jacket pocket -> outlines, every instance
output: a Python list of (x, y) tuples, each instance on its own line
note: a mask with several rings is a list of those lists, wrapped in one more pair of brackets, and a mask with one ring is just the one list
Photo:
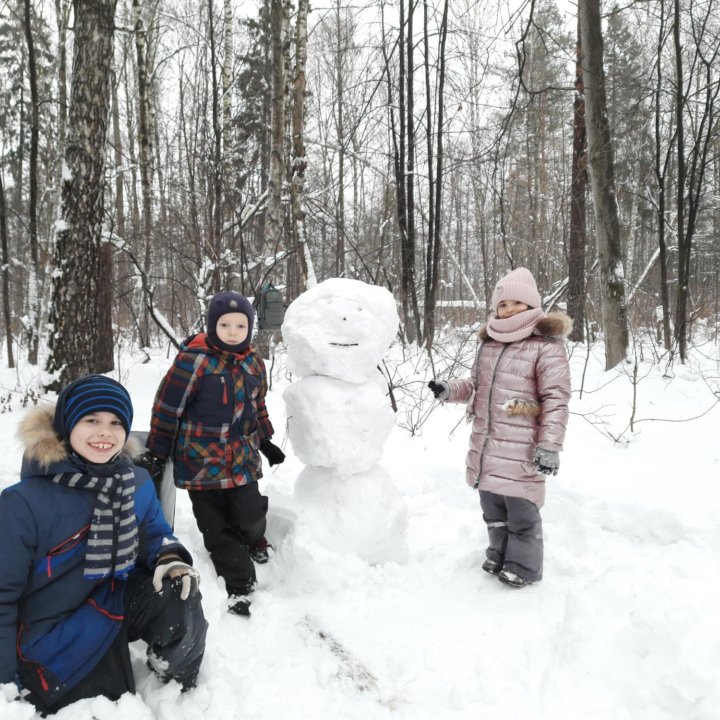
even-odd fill
[(17, 640), (18, 668), (24, 686), (37, 694), (50, 704), (80, 681), (100, 660), (121, 628), (124, 618), (122, 601), (124, 590), (113, 591), (111, 583), (106, 582), (95, 588), (82, 604), (69, 615), (60, 619), (48, 630), (26, 638), (24, 626), (20, 628)]
[(256, 480), (260, 475), (259, 436), (257, 430), (245, 436), (242, 436), (233, 441), (232, 445), (233, 457), (233, 482), (237, 485)]
[(228, 459), (226, 455), (228, 451), (228, 444), (226, 436), (218, 429), (216, 433), (205, 430), (201, 432), (189, 432), (184, 435), (178, 447), (176, 466), (176, 482), (195, 486), (204, 485), (211, 485), (223, 479), (227, 475)]
[(90, 524), (88, 524), (47, 551), (45, 558), (36, 565), (35, 571), (40, 572), (47, 575), (47, 577), (52, 577), (53, 571), (61, 564), (72, 557), (84, 547), (90, 528)]
[(197, 390), (192, 400), (187, 407), (185, 415), (188, 421), (211, 426), (219, 426), (230, 423), (233, 417), (234, 403), (234, 385), (232, 376), (228, 373), (209, 373), (199, 378)]

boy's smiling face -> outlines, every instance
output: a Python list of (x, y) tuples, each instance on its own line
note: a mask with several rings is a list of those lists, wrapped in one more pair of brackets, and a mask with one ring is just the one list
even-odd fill
[(121, 421), (113, 412), (99, 411), (84, 416), (76, 423), (70, 434), (69, 441), (72, 449), (82, 457), (92, 463), (99, 464), (107, 463), (123, 448), (126, 438), (125, 430)]
[(249, 325), (248, 319), (243, 312), (225, 313), (217, 320), (215, 333), (220, 340), (227, 345), (237, 345), (243, 342), (247, 338)]

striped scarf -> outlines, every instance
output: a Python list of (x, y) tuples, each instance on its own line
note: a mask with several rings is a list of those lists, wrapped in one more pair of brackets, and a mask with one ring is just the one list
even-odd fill
[(71, 488), (96, 492), (96, 500), (86, 549), (84, 575), (85, 579), (94, 580), (110, 577), (125, 578), (134, 567), (139, 545), (134, 499), (135, 486), (133, 466), (117, 467), (111, 476), (103, 477), (94, 476), (89, 473), (58, 473), (52, 477), (53, 482)]

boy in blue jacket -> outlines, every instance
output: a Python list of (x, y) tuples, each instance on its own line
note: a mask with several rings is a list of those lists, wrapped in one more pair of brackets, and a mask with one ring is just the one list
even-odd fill
[(132, 464), (127, 443), (133, 416), (131, 400), (124, 386), (102, 375), (88, 375), (68, 385), (59, 396), (56, 408), (44, 406), (29, 412), (21, 424), (19, 435), (25, 446), (20, 482), (3, 490), (0, 501), (0, 683), (17, 682), (24, 697), (46, 715), (80, 699), (102, 695), (114, 700), (135, 689), (127, 643), (141, 638), (148, 644), (148, 664), (165, 682), (173, 678), (189, 690), (195, 683), (204, 651), (207, 627), (198, 590), (199, 576), (186, 549), (177, 541), (165, 520), (148, 473)]

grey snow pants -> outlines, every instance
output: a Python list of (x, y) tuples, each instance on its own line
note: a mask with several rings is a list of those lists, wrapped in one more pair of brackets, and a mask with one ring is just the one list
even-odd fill
[(504, 569), (515, 573), (527, 581), (534, 582), (542, 580), (543, 552), (542, 523), (538, 507), (532, 502), (526, 499), (501, 495), (480, 490), (480, 501), (484, 520), (488, 528), (489, 544), (486, 553), (487, 558), (501, 564)]

